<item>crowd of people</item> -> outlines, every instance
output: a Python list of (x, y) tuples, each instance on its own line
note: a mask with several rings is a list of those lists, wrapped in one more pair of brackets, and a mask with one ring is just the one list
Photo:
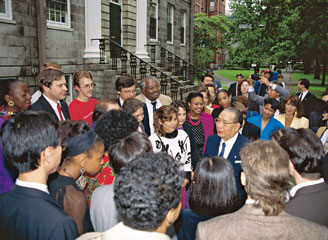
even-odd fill
[(141, 93), (137, 95), (136, 80), (128, 75), (119, 76), (115, 83), (118, 99), (92, 99), (96, 85), (90, 72), (83, 70), (75, 72), (73, 83), (77, 96), (69, 105), (65, 101), (67, 90), (65, 77), (59, 64), (45, 63), (38, 77), (39, 90), (32, 96), (26, 83), (18, 80), (0, 80), (0, 125), (1, 129), (0, 162), (0, 239), (177, 239), (181, 240), (204, 239), (328, 239), (328, 132), (326, 127), (328, 116), (328, 92), (322, 93), (322, 99), (318, 99), (309, 92), (310, 82), (306, 79), (300, 79), (298, 85), (300, 94), (290, 95), (281, 73), (267, 70), (261, 72), (260, 80), (254, 80), (251, 73), (246, 80), (241, 73), (227, 91), (211, 72), (202, 77), (198, 90), (189, 93), (185, 100), (172, 101), (171, 97), (161, 94), (161, 85), (156, 77), (150, 75), (140, 80)]

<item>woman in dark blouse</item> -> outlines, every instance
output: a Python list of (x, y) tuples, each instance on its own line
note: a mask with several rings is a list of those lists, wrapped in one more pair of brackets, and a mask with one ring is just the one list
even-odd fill
[(216, 156), (214, 157), (207, 157), (200, 162), (196, 169), (193, 181), (190, 187), (189, 202), (190, 209), (186, 209), (182, 210), (178, 219), (174, 225), (179, 240), (191, 240), (195, 239), (197, 226), (199, 222), (205, 221), (217, 216), (233, 212), (241, 207), (238, 196), (236, 184), (231, 163), (226, 159)]
[(100, 170), (103, 163), (104, 150), (104, 146), (103, 142), (89, 126), (84, 122), (75, 122), (68, 120), (60, 123), (59, 131), (63, 142), (66, 147), (62, 155), (62, 162), (57, 171), (56, 175), (51, 178), (49, 186), (50, 195), (63, 207), (64, 212), (75, 220), (79, 234), (87, 232), (93, 231), (92, 222), (91, 224), (89, 209), (86, 197), (83, 191), (86, 186), (86, 179), (84, 176), (84, 171), (90, 175), (96, 175)]

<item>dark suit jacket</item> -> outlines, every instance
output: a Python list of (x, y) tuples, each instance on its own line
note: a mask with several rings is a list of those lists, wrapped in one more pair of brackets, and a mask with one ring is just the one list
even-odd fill
[(144, 127), (144, 129), (147, 135), (150, 136), (150, 132), (149, 117), (148, 110), (146, 105), (145, 103), (143, 108), (144, 112), (144, 118), (142, 122)]
[(235, 97), (236, 96), (236, 92), (237, 82), (230, 84), (230, 86), (228, 90), (228, 94), (232, 96), (230, 97)]
[[(316, 99), (316, 96), (314, 95), (310, 92), (308, 92), (302, 101), (302, 103), (304, 111), (304, 116), (307, 118), (309, 118), (310, 113), (313, 111), (314, 111), (313, 106), (315, 106), (315, 103), (312, 101)], [(300, 92), (295, 95), (299, 96), (300, 94)]]
[(120, 98), (116, 98), (118, 99), (116, 100), (120, 108), (122, 108), (120, 100)]
[(188, 134), (190, 140), (191, 152), (191, 156), (192, 166), (194, 170), (196, 168), (197, 160), (197, 144), (196, 144), (194, 136), (192, 130), (191, 126), (185, 122), (182, 126), (184, 131)]
[[(238, 194), (241, 199), (241, 200), (245, 200), (246, 196), (246, 194), (244, 188), (241, 184), (240, 177), (241, 170), (242, 170), (240, 161), (240, 157), (239, 153), (241, 149), (244, 145), (250, 141), (244, 136), (238, 133), (238, 136), (235, 143), (230, 152), (228, 156), (228, 159), (231, 163), (234, 169), (234, 174), (237, 185)], [(218, 152), (220, 144), (221, 138), (216, 134), (209, 136), (208, 138), (206, 148), (204, 153), (204, 157), (214, 156), (218, 156)]]
[(197, 228), (196, 239), (199, 240), (204, 240), (231, 239), (235, 240), (244, 239), (257, 239), (274, 240), (281, 239), (288, 240), (286, 239), (301, 240), (328, 239), (328, 229), (325, 227), (303, 219), (292, 216), (283, 211), (278, 216), (265, 216), (261, 208), (256, 208), (251, 204), (246, 204), (239, 210), (231, 214), (220, 216), (204, 222), (199, 223)]
[(256, 140), (260, 138), (260, 128), (259, 128), (255, 125), (246, 121), (243, 127), (242, 134), (242, 135), (246, 137), (250, 140), (252, 141)]
[[(50, 104), (42, 94), (39, 99), (31, 106), (30, 110), (37, 111), (44, 111), (50, 113), (56, 120), (60, 121), (57, 116)], [(67, 103), (63, 100), (61, 100), (60, 103), (62, 112), (63, 112), (65, 120), (69, 120), (70, 118), (69, 110), (68, 107)]]
[(0, 196), (0, 239), (21, 239), (32, 240), (41, 239), (39, 240), (48, 239), (74, 239), (79, 235), (74, 220), (65, 214), (57, 203), (46, 193), (36, 189), (22, 187), (14, 185), (10, 191)]
[(294, 196), (286, 205), (285, 211), (290, 214), (294, 216), (306, 219), (328, 227), (328, 184), (325, 182), (322, 183), (304, 187), (299, 189)]

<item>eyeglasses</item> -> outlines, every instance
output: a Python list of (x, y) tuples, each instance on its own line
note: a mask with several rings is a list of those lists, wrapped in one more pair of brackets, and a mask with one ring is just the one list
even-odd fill
[(90, 84), (87, 84), (83, 86), (80, 86), (80, 88), (89, 88), (89, 89), (97, 87), (96, 86), (96, 84), (94, 83)]
[(222, 123), (224, 127), (225, 126), (228, 126), (230, 124), (234, 124), (237, 122), (230, 122), (217, 118), (214, 119), (214, 120), (216, 124), (218, 124)]
[(123, 90), (121, 91), (128, 94), (132, 93), (136, 93), (138, 91), (134, 90)]

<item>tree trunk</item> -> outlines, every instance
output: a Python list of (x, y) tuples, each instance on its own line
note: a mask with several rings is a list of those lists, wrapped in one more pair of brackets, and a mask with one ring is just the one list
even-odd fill
[(311, 66), (311, 61), (309, 57), (307, 55), (304, 59), (303, 64), (304, 62), (304, 74), (309, 74), (310, 72), (310, 68), (311, 68), (310, 64)]
[(323, 66), (322, 77), (322, 81), (321, 85), (324, 86), (325, 86), (326, 71), (327, 57), (325, 54), (323, 57)]
[(319, 58), (316, 58), (315, 61), (315, 66), (314, 79), (319, 79), (320, 81), (320, 63)]

